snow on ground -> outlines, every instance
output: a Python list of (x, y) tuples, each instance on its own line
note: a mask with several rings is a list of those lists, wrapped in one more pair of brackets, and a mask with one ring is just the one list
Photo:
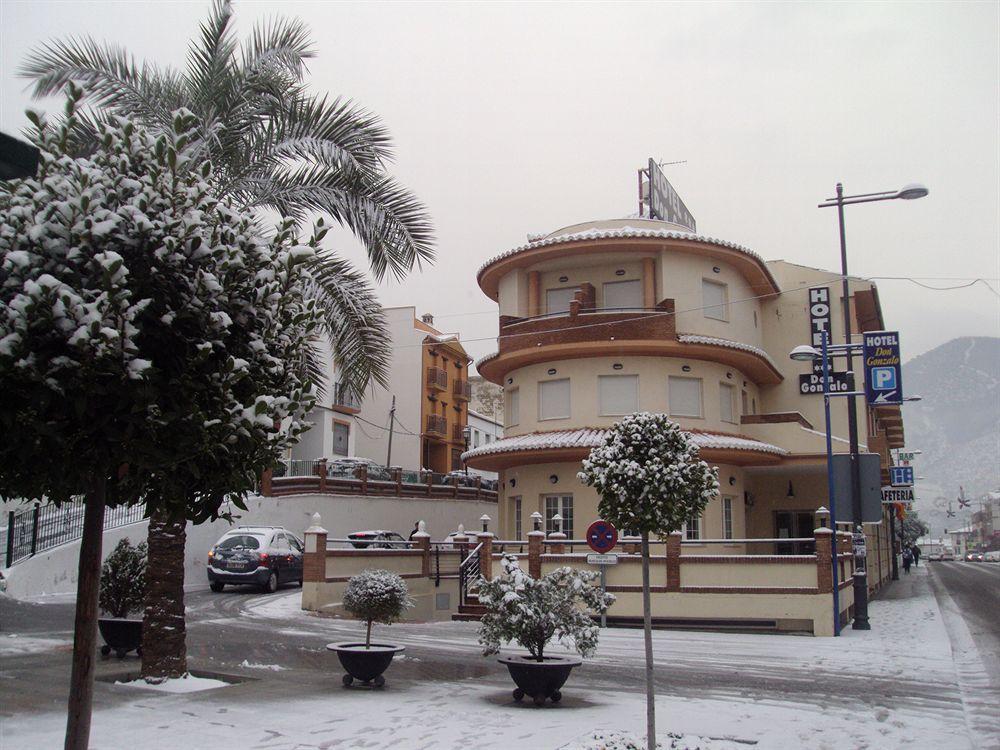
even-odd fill
[(116, 681), (114, 684), (119, 686), (137, 688), (175, 694), (194, 693), (229, 686), (230, 683), (221, 680), (190, 675), (185, 675), (178, 678), (170, 678), (158, 683), (150, 683), (141, 678), (127, 682)]
[(30, 654), (46, 652), (61, 649), (72, 649), (72, 640), (12, 634), (0, 635), (0, 656), (20, 656)]
[[(712, 737), (702, 737), (691, 735), (681, 735), (674, 733), (666, 733), (662, 735), (658, 734), (656, 745), (659, 750), (745, 750), (748, 746), (746, 742)], [(647, 746), (645, 736), (640, 737), (634, 734), (618, 732), (595, 732), (578, 742), (564, 746), (563, 750), (646, 750)]]
[(251, 663), (247, 660), (245, 660), (238, 666), (249, 669), (256, 669), (274, 671), (285, 671), (287, 668), (283, 666), (275, 664), (269, 664)]

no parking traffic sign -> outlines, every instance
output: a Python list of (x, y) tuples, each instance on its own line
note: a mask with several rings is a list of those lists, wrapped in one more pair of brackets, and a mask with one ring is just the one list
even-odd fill
[(613, 549), (617, 543), (618, 539), (618, 533), (614, 525), (607, 521), (599, 519), (589, 525), (586, 534), (586, 539), (588, 544), (593, 551), (597, 553), (606, 553)]

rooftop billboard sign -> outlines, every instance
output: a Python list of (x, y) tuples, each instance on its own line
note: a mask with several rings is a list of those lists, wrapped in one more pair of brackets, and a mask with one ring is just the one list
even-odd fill
[(693, 217), (654, 159), (650, 157), (648, 166), (649, 180), (649, 210), (651, 218), (658, 219), (680, 225), (688, 229), (692, 232), (696, 232), (696, 223)]

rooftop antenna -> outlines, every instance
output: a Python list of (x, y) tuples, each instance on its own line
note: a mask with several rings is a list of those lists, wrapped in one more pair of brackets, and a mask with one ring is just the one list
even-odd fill
[[(648, 171), (648, 167), (638, 169), (638, 185), (639, 211), (638, 213), (640, 218), (644, 216), (643, 178), (649, 179)], [(687, 160), (669, 161), (661, 161), (656, 162), (659, 167), (674, 165), (686, 164)]]

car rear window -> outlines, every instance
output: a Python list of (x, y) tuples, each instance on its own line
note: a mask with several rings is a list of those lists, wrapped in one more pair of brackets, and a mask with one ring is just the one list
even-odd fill
[(261, 537), (254, 535), (242, 534), (224, 538), (217, 546), (221, 549), (233, 549), (237, 548), (250, 549), (259, 549), (260, 545)]

